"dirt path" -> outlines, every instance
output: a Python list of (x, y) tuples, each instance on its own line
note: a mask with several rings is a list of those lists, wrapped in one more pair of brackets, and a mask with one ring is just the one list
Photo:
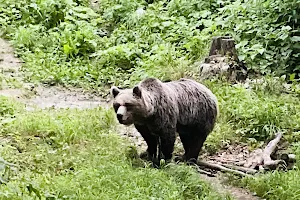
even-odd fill
[[(51, 107), (58, 108), (78, 108), (83, 109), (96, 107), (100, 105), (104, 106), (108, 106), (108, 103), (103, 99), (92, 94), (86, 93), (82, 90), (78, 89), (72, 89), (72, 90), (61, 87), (48, 87), (40, 85), (36, 87), (32, 84), (28, 83), (23, 83), (22, 74), (20, 70), (22, 62), (14, 55), (12, 46), (8, 42), (0, 38), (0, 69), (2, 73), (2, 82), (1, 86), (0, 95), (16, 98), (20, 101), (25, 103), (29, 109), (34, 107), (38, 107), (43, 109)], [(13, 86), (10, 82), (16, 82)]]
[[(37, 107), (42, 109), (51, 107), (58, 108), (77, 108), (82, 109), (93, 108), (99, 106), (109, 107), (110, 106), (109, 102), (94, 95), (87, 93), (79, 89), (67, 89), (60, 87), (46, 87), (41, 85), (35, 86), (29, 83), (23, 83), (22, 77), (22, 73), (20, 70), (22, 62), (14, 54), (13, 48), (11, 46), (8, 42), (0, 38), (0, 65), (2, 82), (0, 90), (0, 95), (14, 98), (26, 104), (28, 110), (33, 109)], [(216, 190), (221, 193), (225, 193), (229, 191), (237, 200), (258, 200), (259, 198), (251, 194), (247, 191), (243, 189), (223, 184), (219, 178), (213, 178), (203, 175), (201, 177), (211, 183)], [(125, 127), (119, 124), (120, 136), (130, 138), (130, 140), (140, 151), (146, 149), (146, 145), (143, 139), (137, 131), (132, 127)], [(180, 144), (177, 140), (177, 143), (180, 147)], [(15, 84), (10, 84), (12, 82)]]

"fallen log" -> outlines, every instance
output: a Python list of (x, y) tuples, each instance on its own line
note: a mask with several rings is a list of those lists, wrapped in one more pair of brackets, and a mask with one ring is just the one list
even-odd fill
[(277, 133), (274, 139), (270, 141), (266, 147), (265, 146), (264, 150), (255, 150), (257, 151), (255, 155), (249, 158), (245, 164), (244, 167), (253, 169), (258, 167), (260, 170), (269, 169), (273, 169), (277, 168), (280, 164), (285, 164), (285, 161), (283, 160), (272, 160), (271, 157), (275, 150), (277, 145), (279, 142), (282, 136), (282, 133)]
[(257, 149), (252, 153), (253, 155), (248, 159), (247, 159), (244, 165), (244, 167), (248, 168), (252, 168), (253, 169), (260, 165), (261, 165), (261, 164), (263, 160), (261, 154), (262, 156), (262, 149)]

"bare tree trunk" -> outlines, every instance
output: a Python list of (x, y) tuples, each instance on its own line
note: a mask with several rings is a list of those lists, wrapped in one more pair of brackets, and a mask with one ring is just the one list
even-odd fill
[(221, 51), (222, 45), (222, 40), (225, 39), (231, 39), (231, 37), (229, 36), (216, 36), (218, 37), (213, 37), (213, 39), (210, 50), (209, 55), (209, 56), (221, 54), (222, 55)]

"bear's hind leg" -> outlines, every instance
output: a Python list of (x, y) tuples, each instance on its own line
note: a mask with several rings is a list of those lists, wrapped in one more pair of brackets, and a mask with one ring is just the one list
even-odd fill
[(186, 161), (189, 162), (196, 163), (198, 159), (199, 155), (200, 152), (202, 148), (204, 143), (206, 140), (208, 134), (202, 130), (200, 132), (199, 128), (198, 130), (193, 132), (192, 135), (189, 145), (190, 145), (190, 150), (187, 156), (186, 157)]
[(186, 161), (187, 154), (188, 156), (190, 151), (191, 145), (191, 140), (193, 129), (193, 127), (185, 126), (178, 124), (177, 127), (177, 131), (179, 134), (179, 136), (184, 148), (184, 155), (180, 156), (177, 157), (175, 161), (179, 161), (181, 162)]
[(180, 139), (183, 145), (184, 150), (184, 154), (182, 155), (178, 155), (176, 159), (175, 160), (175, 161), (179, 161), (182, 162), (186, 160), (186, 155), (188, 155), (190, 150), (190, 146), (188, 144), (190, 143), (189, 140), (190, 135), (189, 134), (185, 134), (179, 133)]
[(183, 145), (185, 150), (184, 160), (188, 162), (196, 163), (201, 149), (207, 137), (207, 133), (202, 129), (195, 127), (185, 127), (178, 131)]
[(200, 151), (201, 151), (204, 141), (205, 143), (206, 137), (207, 136), (202, 136), (204, 137), (200, 137), (196, 138), (190, 143), (191, 147), (189, 152), (186, 157), (186, 161), (189, 162), (196, 163), (198, 159)]
[(150, 130), (145, 126), (137, 125), (135, 125), (135, 126), (138, 131), (142, 136), (146, 142), (148, 147), (147, 151), (143, 153), (141, 153), (140, 157), (143, 158), (147, 158), (152, 161), (152, 160), (156, 159), (157, 155), (157, 137), (155, 135), (151, 134)]

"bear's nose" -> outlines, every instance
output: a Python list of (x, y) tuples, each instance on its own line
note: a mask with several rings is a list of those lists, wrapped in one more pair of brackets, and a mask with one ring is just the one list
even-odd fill
[(117, 114), (117, 118), (120, 122), (122, 120), (123, 116), (122, 114)]

